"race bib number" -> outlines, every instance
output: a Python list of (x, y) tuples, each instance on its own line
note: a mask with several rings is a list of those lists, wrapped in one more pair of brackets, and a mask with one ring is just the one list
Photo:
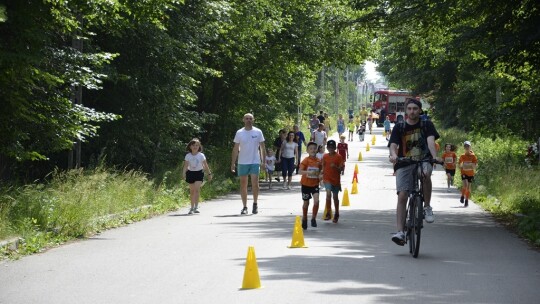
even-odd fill
[(307, 170), (308, 172), (307, 177), (310, 178), (314, 178), (318, 179), (319, 175), (319, 168), (315, 167), (308, 167)]
[(444, 160), (445, 163), (450, 164), (454, 162), (454, 161), (453, 157), (446, 157)]
[(471, 170), (474, 169), (474, 164), (471, 162), (464, 162), (463, 165), (463, 169), (467, 170)]

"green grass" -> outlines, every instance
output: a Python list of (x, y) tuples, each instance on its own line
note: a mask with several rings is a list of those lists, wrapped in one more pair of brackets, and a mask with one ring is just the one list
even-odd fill
[[(106, 229), (123, 225), (182, 207), (189, 203), (189, 192), (187, 184), (180, 180), (181, 168), (166, 172), (158, 184), (143, 173), (136, 171), (121, 171), (100, 168), (92, 170), (74, 170), (66, 172), (53, 172), (48, 183), (31, 184), (16, 188), (5, 188), (0, 191), (0, 240), (18, 236), (22, 241), (19, 250), (15, 253), (0, 248), (0, 255), (16, 257), (20, 255), (30, 254), (72, 239), (86, 237)], [(232, 191), (238, 185), (230, 176), (226, 177), (217, 174), (212, 181), (203, 187), (201, 193), (201, 201)]]
[[(526, 149), (529, 143), (516, 137), (511, 136), (494, 138), (487, 138), (473, 134), (465, 134), (457, 129), (441, 130), (441, 147), (443, 148), (445, 143), (454, 143), (459, 149), (455, 152), (459, 157), (463, 152), (462, 143), (466, 140), (472, 141), (472, 149), (478, 157), (479, 163), (472, 191), (472, 199), (480, 204), (485, 210), (489, 211), (515, 229), (519, 234), (527, 239), (535, 246), (540, 246), (540, 168), (536, 166), (528, 167), (525, 162)], [(456, 176), (456, 185), (461, 186), (461, 180)], [(459, 176), (459, 171), (455, 174)]]

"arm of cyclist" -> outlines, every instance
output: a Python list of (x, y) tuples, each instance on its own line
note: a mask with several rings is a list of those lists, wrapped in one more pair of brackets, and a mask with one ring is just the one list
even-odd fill
[(428, 136), (427, 139), (428, 148), (430, 152), (430, 153), (435, 161), (435, 163), (443, 164), (442, 163), (442, 158), (438, 157), (435, 145), (435, 137), (433, 136)]
[(389, 149), (390, 154), (389, 157), (389, 161), (394, 164), (397, 162), (398, 156), (398, 145), (394, 143), (391, 143)]

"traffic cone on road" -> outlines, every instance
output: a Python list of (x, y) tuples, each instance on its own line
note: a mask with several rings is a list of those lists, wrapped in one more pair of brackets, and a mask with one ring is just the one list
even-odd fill
[(353, 172), (353, 177), (352, 182), (357, 182), (358, 180), (356, 171), (354, 174)]
[(292, 237), (291, 245), (287, 247), (292, 248), (307, 248), (307, 246), (305, 246), (303, 233), (303, 229), (301, 226), (301, 216), (296, 216), (295, 224), (294, 227)]
[(357, 180), (354, 180), (353, 183), (352, 187), (351, 194), (358, 194), (357, 184)]
[(350, 206), (349, 198), (348, 193), (348, 192), (347, 188), (345, 188), (342, 201), (342, 206)]
[(254, 248), (252, 245), (248, 249), (244, 274), (242, 286), (242, 289), (254, 289), (261, 288), (260, 280), (256, 258)]
[(375, 145), (376, 141), (376, 138), (374, 134), (372, 137), (372, 145)]
[(363, 159), (362, 154), (363, 153), (359, 152), (358, 159), (358, 161), (362, 161)]
[(370, 151), (370, 146), (368, 142), (366, 145), (366, 151)]
[(358, 174), (358, 166), (356, 163), (355, 166), (354, 173), (357, 174)]

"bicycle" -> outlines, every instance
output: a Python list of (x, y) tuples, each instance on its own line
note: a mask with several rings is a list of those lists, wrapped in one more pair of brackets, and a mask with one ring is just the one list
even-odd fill
[[(423, 181), (425, 177), (424, 169), (422, 171), (422, 164), (427, 162), (433, 165), (434, 163), (439, 164), (443, 163), (433, 159), (416, 160), (405, 157), (401, 157), (397, 159), (398, 163), (414, 164), (415, 168), (413, 172), (414, 190), (409, 193), (409, 198), (406, 210), (405, 229), (405, 243), (409, 243), (410, 254), (415, 258), (417, 258), (419, 254), (421, 235), (421, 231), (423, 227), (424, 213)], [(420, 176), (417, 174), (420, 170)]]

